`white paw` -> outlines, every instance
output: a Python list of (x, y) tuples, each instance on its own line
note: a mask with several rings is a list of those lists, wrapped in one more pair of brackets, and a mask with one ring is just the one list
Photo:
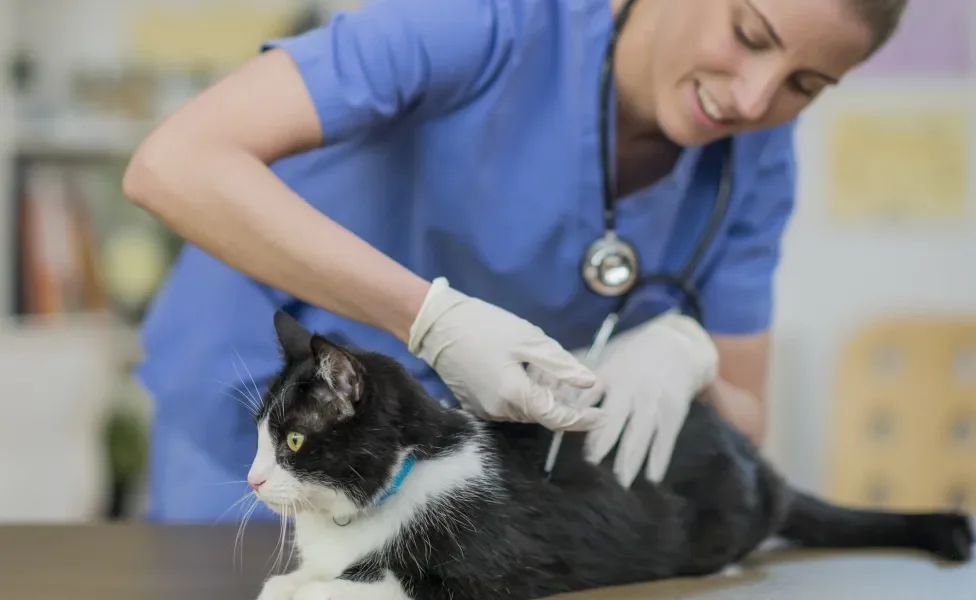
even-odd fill
[(304, 582), (304, 578), (297, 577), (293, 574), (287, 574), (269, 578), (264, 584), (257, 600), (293, 600), (296, 590), (298, 590)]
[(375, 597), (375, 594), (371, 594), (370, 586), (338, 579), (329, 581), (317, 581), (306, 583), (297, 590), (290, 600), (364, 600)]

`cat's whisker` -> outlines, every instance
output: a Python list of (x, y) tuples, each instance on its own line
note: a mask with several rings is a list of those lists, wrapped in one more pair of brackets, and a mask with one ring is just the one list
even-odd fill
[(271, 563), (269, 575), (274, 573), (278, 562), (277, 557), (279, 553), (279, 547), (281, 543), (281, 539), (283, 535), (285, 516), (286, 507), (279, 504), (280, 507), (275, 511), (278, 513), (279, 527), (279, 532), (278, 537), (270, 555), (265, 564), (267, 565), (274, 557), (275, 561)]
[(280, 395), (276, 398), (275, 407), (279, 418), (282, 419), (284, 418), (284, 402)]
[(289, 542), (289, 548), (288, 557), (284, 564), (283, 571), (287, 572), (290, 568), (295, 556), (295, 546), (294, 535), (292, 535), (292, 538)]
[[(221, 521), (226, 514), (245, 501), (253, 494), (251, 493), (246, 493), (233, 503), (219, 516), (213, 521), (211, 525), (215, 525)], [(218, 483), (212, 485), (222, 485)]]
[(349, 469), (364, 483), (366, 483), (366, 479), (351, 465), (349, 465)]
[(272, 572), (277, 571), (280, 567), (284, 552), (284, 547), (287, 542), (287, 538), (289, 515), (292, 511), (294, 501), (290, 501), (283, 505), (280, 516), (280, 527), (278, 543), (276, 544), (275, 561), (272, 566)]
[(280, 419), (284, 417), (285, 404), (283, 400), (285, 393), (289, 391), (293, 387), (297, 384), (293, 382), (287, 385), (281, 390), (278, 393), (276, 399), (276, 403)]
[(232, 360), (232, 364), (237, 375), (240, 381), (241, 386), (256, 407), (260, 405), (260, 394), (257, 398), (250, 396), (250, 391), (239, 370), (235, 361)]
[[(291, 564), (295, 552), (295, 548), (294, 531), (291, 531), (291, 539), (289, 542), (289, 550), (288, 557), (283, 568), (286, 572), (288, 570)], [(303, 496), (299, 493), (297, 497), (300, 503), (303, 499)], [(293, 512), (293, 516), (297, 517), (297, 507)]]
[[(242, 392), (238, 387), (228, 383), (217, 381), (226, 387), (220, 391), (221, 393), (233, 399), (247, 409), (250, 414), (256, 414), (256, 408), (252, 404), (249, 397)], [(230, 392), (235, 392), (241, 395), (236, 395)]]
[(271, 396), (273, 400), (271, 408), (272, 411), (276, 411), (279, 418), (283, 418), (284, 414), (284, 400), (285, 394), (289, 389), (295, 385), (295, 383), (290, 383), (276, 393), (271, 391)]
[(297, 500), (302, 506), (310, 511), (315, 511), (315, 507), (311, 501), (305, 496), (299, 492), (297, 495)]
[(285, 517), (282, 524), (281, 545), (279, 551), (278, 562), (280, 566), (282, 561), (284, 557), (285, 546), (288, 542), (288, 535), (290, 528), (290, 516), (294, 511), (294, 506), (293, 502), (290, 502), (286, 510)]
[(235, 395), (231, 394), (229, 390), (223, 389), (221, 393), (233, 399), (237, 402), (249, 412), (252, 416), (256, 414), (256, 410), (251, 404)]
[(259, 500), (255, 494), (251, 493), (243, 498), (251, 498), (253, 501), (241, 520), (238, 529), (235, 539), (234, 548), (234, 554), (232, 560), (236, 560), (238, 547), (240, 549), (241, 563), (241, 568), (243, 571), (243, 537), (246, 526), (249, 520), (259, 505)]
[[(255, 404), (249, 394), (238, 386), (218, 379), (212, 379), (213, 382), (221, 384), (223, 386), (222, 393), (231, 397), (236, 401), (242, 404), (252, 415), (256, 415), (259, 408), (259, 403)], [(229, 393), (232, 391), (240, 395), (239, 397)]]
[(235, 347), (234, 350), (240, 360), (242, 365), (249, 376), (251, 382), (254, 389), (256, 402), (259, 406), (260, 403), (261, 393), (254, 379), (245, 362)]

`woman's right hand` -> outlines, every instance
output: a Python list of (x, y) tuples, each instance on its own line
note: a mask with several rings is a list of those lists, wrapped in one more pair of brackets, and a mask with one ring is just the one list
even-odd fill
[(552, 430), (587, 431), (600, 427), (604, 420), (603, 411), (593, 407), (574, 408), (556, 397), (554, 389), (530, 379), (523, 364), (528, 364), (535, 370), (545, 372), (557, 382), (581, 389), (593, 387), (595, 375), (539, 328), (505, 310), (452, 289), (445, 278), (434, 279), (409, 333), (408, 344), (411, 352), (431, 366), (451, 390), (463, 408), (486, 420), (528, 422), (538, 423)]

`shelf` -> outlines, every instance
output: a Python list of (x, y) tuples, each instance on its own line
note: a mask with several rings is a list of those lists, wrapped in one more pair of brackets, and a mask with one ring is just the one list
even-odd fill
[(66, 157), (93, 157), (124, 158), (131, 154), (154, 127), (154, 122), (108, 117), (58, 117), (54, 118), (37, 118), (17, 121), (15, 127), (15, 140), (13, 151), (19, 156)]

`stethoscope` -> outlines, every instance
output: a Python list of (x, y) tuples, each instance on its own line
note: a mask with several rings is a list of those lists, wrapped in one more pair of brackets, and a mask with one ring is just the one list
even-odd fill
[(617, 235), (614, 205), (616, 192), (609, 132), (609, 104), (616, 42), (635, 0), (627, 0), (616, 19), (602, 66), (599, 115), (600, 149), (602, 173), (604, 233), (589, 245), (584, 255), (581, 270), (583, 279), (589, 289), (602, 296), (619, 298), (620, 302), (614, 311), (619, 312), (629, 295), (636, 287), (654, 284), (672, 285), (683, 295), (693, 318), (702, 321), (702, 311), (699, 296), (692, 283), (694, 273), (713, 238), (727, 210), (731, 191), (731, 142), (727, 146), (728, 150), (724, 159), (716, 204), (705, 231), (684, 267), (677, 274), (659, 273), (640, 275), (640, 260), (634, 245)]
[[(694, 274), (726, 214), (731, 194), (732, 174), (731, 140), (727, 142), (716, 203), (703, 234), (684, 266), (678, 273), (653, 273), (641, 275), (639, 255), (634, 245), (617, 234), (614, 205), (616, 189), (612, 168), (613, 164), (609, 136), (609, 104), (616, 42), (635, 0), (627, 0), (616, 18), (603, 63), (601, 75), (599, 118), (601, 167), (602, 173), (604, 233), (589, 245), (584, 255), (581, 268), (582, 279), (590, 290), (604, 297), (617, 298), (617, 303), (604, 320), (584, 358), (586, 364), (597, 360), (613, 333), (629, 297), (636, 288), (659, 284), (670, 285), (680, 293), (691, 317), (702, 324), (703, 316), (700, 297), (693, 283)], [(555, 432), (544, 468), (547, 475), (551, 473), (563, 437), (562, 432)]]

